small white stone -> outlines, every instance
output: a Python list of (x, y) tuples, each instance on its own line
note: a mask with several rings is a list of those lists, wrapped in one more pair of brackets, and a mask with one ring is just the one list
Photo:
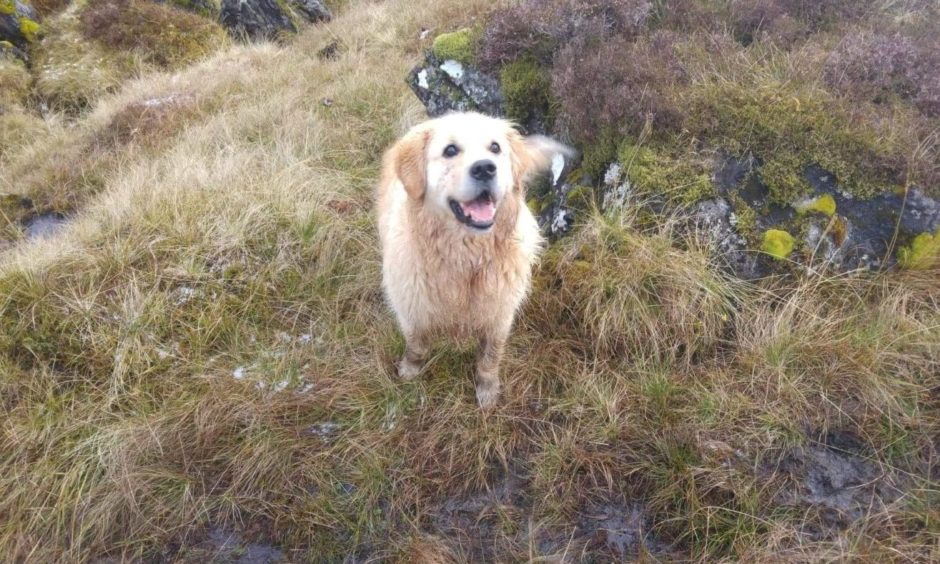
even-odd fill
[(233, 372), (233, 376), (236, 380), (240, 380), (244, 378), (246, 374), (246, 368), (244, 367), (237, 367)]
[(464, 69), (461, 63), (455, 60), (447, 60), (439, 66), (440, 68), (452, 78), (458, 80), (462, 77), (464, 73)]
[(418, 86), (426, 90), (429, 89), (428, 76), (427, 69), (423, 69), (417, 74), (418, 80)]

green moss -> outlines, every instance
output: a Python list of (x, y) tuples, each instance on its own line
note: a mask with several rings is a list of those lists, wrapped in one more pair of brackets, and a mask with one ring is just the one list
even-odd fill
[(771, 202), (786, 206), (811, 192), (804, 175), (804, 168), (815, 163), (835, 175), (841, 187), (858, 197), (870, 197), (878, 193), (888, 191), (902, 184), (905, 172), (899, 163), (904, 162), (904, 149), (900, 142), (881, 134), (872, 126), (861, 123), (837, 100), (822, 92), (774, 82), (769, 84), (722, 83), (699, 87), (692, 95), (689, 129), (697, 137), (710, 139), (721, 148), (735, 155), (754, 154), (764, 163), (760, 171), (760, 176), (769, 189)]
[(550, 91), (551, 83), (548, 71), (540, 66), (532, 59), (525, 58), (505, 65), (500, 72), (500, 79), (501, 89), (505, 99), (505, 106), (507, 114), (510, 118), (522, 124), (535, 115), (541, 115), (550, 116), (551, 112), (552, 99)]
[(813, 213), (821, 213), (830, 217), (834, 215), (836, 211), (836, 203), (832, 195), (826, 194), (807, 201), (797, 203), (795, 207), (800, 214)]
[(618, 151), (618, 157), (625, 170), (630, 183), (640, 191), (652, 195), (661, 195), (672, 201), (682, 204), (690, 204), (712, 196), (714, 191), (707, 165), (693, 154), (672, 153), (664, 150), (655, 151), (647, 147), (635, 144), (631, 139), (627, 139), (621, 145)]
[(765, 232), (761, 246), (761, 250), (766, 253), (779, 260), (783, 260), (793, 251), (795, 244), (793, 236), (786, 231), (774, 229), (771, 229)]
[(442, 34), (436, 37), (432, 45), (431, 50), (434, 56), (441, 60), (454, 60), (466, 64), (472, 64), (474, 60), (474, 53), (473, 49), (474, 39), (474, 32), (469, 28), (465, 28), (454, 32)]
[(20, 32), (28, 42), (33, 42), (38, 36), (41, 29), (38, 23), (26, 17), (20, 17), (19, 22)]
[(14, 0), (0, 0), (0, 14), (7, 15), (13, 14), (15, 12), (16, 8)]
[(898, 263), (902, 268), (909, 269), (928, 269), (940, 263), (940, 230), (933, 234), (925, 233), (920, 234), (913, 239), (910, 245), (899, 249), (897, 255)]
[(598, 140), (593, 144), (580, 147), (581, 159), (580, 170), (584, 173), (596, 179), (601, 178), (610, 164), (617, 159), (618, 140), (616, 136), (610, 133), (604, 133), (598, 136)]
[(587, 186), (583, 186), (579, 185), (572, 188), (567, 194), (567, 201), (568, 205), (576, 209), (583, 210), (589, 209), (593, 204), (593, 192), (591, 188)]

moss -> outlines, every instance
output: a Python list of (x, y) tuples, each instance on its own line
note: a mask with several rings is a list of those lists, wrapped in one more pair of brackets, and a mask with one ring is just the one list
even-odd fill
[(771, 229), (765, 232), (761, 248), (762, 251), (779, 260), (785, 259), (793, 250), (795, 245), (795, 241), (792, 235), (786, 231), (775, 229)]
[(796, 203), (795, 207), (800, 214), (813, 213), (821, 213), (830, 217), (834, 215), (836, 211), (836, 202), (832, 195), (828, 194), (823, 195), (806, 201)]
[(473, 30), (469, 28), (465, 28), (454, 32), (442, 34), (436, 37), (432, 44), (431, 50), (433, 55), (440, 60), (454, 60), (466, 64), (472, 64), (474, 61), (474, 50), (473, 46), (475, 37)]
[(618, 140), (616, 136), (610, 133), (604, 133), (598, 137), (597, 142), (581, 147), (580, 146), (581, 160), (580, 168), (583, 173), (588, 175), (595, 179), (601, 178), (610, 164), (617, 159)]
[(505, 106), (508, 117), (522, 124), (538, 114), (547, 116), (551, 114), (551, 81), (547, 70), (539, 66), (534, 60), (527, 58), (504, 65), (500, 72), (500, 79), (501, 89), (505, 99)]
[(591, 208), (594, 202), (593, 197), (593, 190), (588, 186), (579, 185), (572, 188), (567, 194), (567, 202), (569, 206), (579, 210), (585, 210)]
[(635, 144), (632, 139), (627, 139), (621, 145), (618, 151), (618, 157), (625, 169), (630, 183), (637, 189), (650, 195), (658, 195), (680, 204), (691, 204), (714, 195), (714, 191), (707, 165), (700, 160), (695, 154), (678, 152), (674, 153), (664, 150), (655, 151), (649, 148)]
[(777, 82), (757, 85), (736, 83), (706, 85), (693, 92), (689, 125), (690, 131), (700, 138), (708, 138), (721, 148), (735, 155), (754, 154), (764, 163), (759, 174), (769, 189), (771, 202), (785, 206), (810, 193), (810, 187), (803, 175), (806, 166), (817, 164), (836, 176), (841, 187), (858, 197), (870, 197), (903, 184), (905, 172), (904, 161), (905, 150), (898, 141), (877, 131), (875, 127), (853, 118), (850, 111), (826, 93)]
[(26, 17), (19, 17), (19, 24), (20, 32), (27, 41), (30, 42), (34, 42), (40, 33), (41, 29), (39, 24), (31, 19)]
[(902, 268), (919, 270), (920, 269), (928, 269), (940, 263), (940, 230), (933, 234), (927, 233), (921, 233), (912, 240), (909, 246), (900, 248), (897, 253), (898, 263)]
[(7, 15), (13, 14), (16, 9), (15, 0), (0, 0), (0, 14)]

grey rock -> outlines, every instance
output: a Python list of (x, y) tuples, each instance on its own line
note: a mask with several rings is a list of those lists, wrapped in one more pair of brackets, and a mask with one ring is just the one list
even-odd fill
[(409, 74), (407, 80), (408, 84), (427, 109), (429, 116), (436, 117), (451, 111), (477, 111), (488, 115), (503, 116), (503, 98), (497, 79), (478, 70), (455, 61), (440, 61), (429, 53), (424, 64), (415, 67)]
[(739, 234), (734, 225), (735, 221), (731, 206), (726, 200), (718, 198), (699, 202), (692, 210), (691, 217), (694, 226), (707, 237), (717, 258), (722, 262), (726, 268), (737, 276), (744, 279), (755, 279), (766, 275), (768, 269), (758, 253), (747, 249), (747, 240)]
[(311, 23), (324, 22), (328, 22), (333, 18), (331, 13), (321, 0), (288, 0), (288, 4), (298, 12), (305, 19)]
[(255, 40), (260, 39), (275, 39), (280, 33), (297, 31), (290, 17), (276, 0), (223, 0), (220, 15), (220, 22), (234, 36), (238, 38)]

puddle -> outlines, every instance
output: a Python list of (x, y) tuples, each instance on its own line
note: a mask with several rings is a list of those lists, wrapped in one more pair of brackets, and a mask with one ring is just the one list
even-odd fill
[(209, 530), (207, 538), (198, 544), (186, 550), (184, 554), (179, 555), (172, 561), (192, 564), (219, 563), (252, 564), (270, 564), (287, 562), (285, 555), (281, 550), (269, 544), (246, 541), (239, 533), (218, 528), (213, 528)]
[[(783, 459), (778, 468), (789, 480), (791, 486), (780, 495), (779, 503), (817, 511), (824, 526), (833, 529), (843, 529), (871, 513), (876, 513), (900, 498), (902, 492), (898, 487), (896, 477), (865, 456), (862, 448), (851, 436), (839, 434), (827, 437), (826, 443), (793, 448)], [(826, 536), (827, 530), (809, 531), (812, 536), (820, 538)]]
[(24, 221), (23, 226), (27, 240), (41, 240), (52, 236), (64, 227), (67, 222), (67, 218), (61, 214), (53, 213), (44, 213), (32, 217)]

